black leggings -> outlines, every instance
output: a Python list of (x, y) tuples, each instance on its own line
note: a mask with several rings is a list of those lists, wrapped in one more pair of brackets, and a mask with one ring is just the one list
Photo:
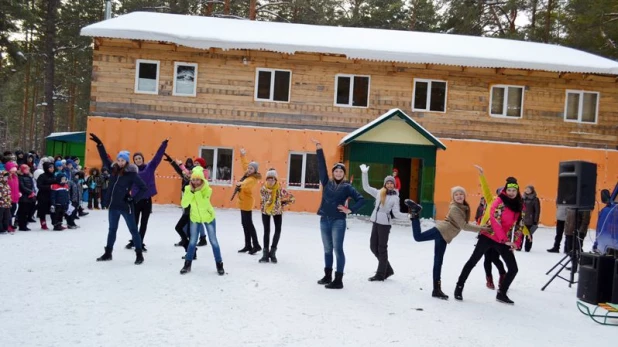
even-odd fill
[(183, 214), (179, 220), (178, 221), (175, 228), (176, 231), (180, 237), (184, 247), (186, 248), (188, 244), (189, 240), (189, 238), (184, 228), (190, 224), (190, 214), (188, 210), (183, 210)]
[[(275, 227), (275, 231), (271, 248), (276, 250), (280, 237), (281, 233), (282, 219), (282, 215), (273, 215), (272, 218), (274, 222)], [(262, 214), (262, 219), (264, 230), (263, 243), (264, 241), (264, 249), (268, 250), (270, 242), (270, 215)]]
[(500, 259), (500, 254), (494, 248), (488, 248), (484, 255), (484, 266), (485, 272), (487, 277), (492, 277), (492, 262), (496, 266), (501, 276), (507, 273), (505, 270), (504, 265)]
[(514, 255), (509, 246), (497, 242), (481, 234), (474, 250), (470, 258), (464, 266), (458, 280), (457, 285), (462, 286), (463, 287), (470, 273), (486, 252), (489, 249), (493, 249), (497, 251), (504, 260), (508, 270), (504, 279), (500, 286), (500, 291), (505, 294), (506, 294), (518, 271), (517, 263)]
[(153, 200), (150, 198), (139, 200), (135, 205), (135, 220), (138, 227), (142, 242), (143, 244), (144, 239), (147, 229), (149, 217), (152, 212), (152, 201)]
[[(252, 211), (245, 211), (241, 210), (241, 221), (244, 233), (245, 247), (254, 248), (260, 246), (259, 243), (256, 230), (252, 220)], [(253, 241), (253, 247), (251, 245), (251, 241)]]

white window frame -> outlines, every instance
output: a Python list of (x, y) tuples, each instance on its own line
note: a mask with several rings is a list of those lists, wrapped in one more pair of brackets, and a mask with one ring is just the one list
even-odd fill
[[(334, 105), (338, 107), (357, 108), (368, 108), (370, 103), (371, 78), (371, 75), (343, 74), (336, 74), (335, 77)], [(353, 106), (354, 99), (353, 101), (354, 85), (354, 77), (367, 77), (368, 79), (367, 102), (367, 106)], [(338, 81), (339, 77), (346, 77), (350, 78), (349, 103), (350, 104), (341, 104), (337, 103), (338, 87)]]
[[(201, 157), (203, 149), (213, 150), (213, 161), (211, 164), (213, 169), (209, 172), (211, 180), (209, 180), (209, 185), (224, 186), (232, 186), (234, 182), (234, 148), (230, 147), (203, 146), (199, 147), (198, 157)], [(230, 182), (228, 183), (224, 180), (219, 180), (216, 176), (216, 172), (218, 168), (218, 149), (232, 150), (231, 173)]]
[[(444, 80), (413, 78), (413, 93), (411, 103), (412, 107), (412, 111), (417, 112), (427, 112), (442, 113), (446, 113), (448, 102), (448, 81)], [(430, 110), (431, 92), (431, 88), (432, 82), (440, 82), (445, 83), (444, 111), (434, 111)], [(426, 109), (415, 108), (415, 101), (416, 83), (419, 82), (424, 82), (428, 83), (427, 95), (426, 100)]]
[[(175, 62), (174, 64), (173, 85), (172, 94), (173, 96), (177, 96), (196, 97), (197, 93), (198, 70), (198, 64), (196, 63), (182, 62)], [(176, 93), (177, 70), (178, 66), (188, 66), (193, 67), (195, 68), (194, 83), (193, 93), (191, 94)]]
[[(315, 152), (290, 151), (288, 157), (288, 161), (287, 190), (299, 190), (306, 191), (321, 192), (321, 185), (318, 181), (318, 188), (306, 188), (305, 185), (306, 172), (307, 158), (307, 154), (315, 154)], [(301, 176), (301, 186), (299, 187), (290, 185), (290, 175), (291, 169), (290, 171), (291, 157), (293, 155), (302, 155), (303, 159), (302, 161)]]
[[(135, 72), (135, 78), (134, 93), (139, 94), (143, 94), (158, 95), (159, 88), (160, 72), (160, 61), (156, 60), (155, 60), (136, 59)], [(139, 68), (141, 63), (145, 63), (156, 64), (157, 66), (156, 86), (156, 90), (154, 92), (146, 91), (142, 91), (138, 90), (139, 80)]]
[[(522, 119), (524, 114), (524, 107), (523, 109), (525, 94), (525, 86), (517, 85), (512, 85), (498, 84), (496, 85), (492, 85), (490, 89), (490, 95), (488, 111), (491, 117), (507, 119)], [(520, 88), (522, 91), (522, 95), (520, 109), (520, 116), (516, 117), (507, 116), (508, 98), (508, 88)], [(501, 88), (505, 89), (505, 97), (502, 112), (501, 114), (493, 114), (491, 109), (493, 104), (493, 88)]]
[[(286, 103), (290, 103), (292, 96), (291, 92), (292, 80), (292, 70), (286, 69), (262, 68), (256, 68), (255, 78), (254, 97), (254, 101), (265, 102)], [(275, 76), (275, 71), (280, 71), (287, 72), (290, 74), (288, 90), (288, 100), (286, 101), (274, 100)], [(259, 82), (259, 72), (262, 71), (267, 72), (271, 72), (270, 91), (269, 99), (258, 98)]]
[[(597, 124), (598, 122), (599, 109), (600, 97), (600, 92), (591, 91), (583, 90), (566, 90), (565, 95), (564, 117), (563, 118), (565, 122), (577, 123), (584, 124)], [(597, 96), (595, 108), (595, 122), (590, 122), (582, 121), (583, 111), (583, 96), (585, 93), (596, 94)], [(567, 119), (567, 115), (568, 97), (569, 94), (579, 94), (578, 116), (578, 120), (571, 120)]]

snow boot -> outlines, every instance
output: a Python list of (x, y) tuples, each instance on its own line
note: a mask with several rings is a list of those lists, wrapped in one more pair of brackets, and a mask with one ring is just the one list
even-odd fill
[(547, 249), (547, 252), (552, 253), (559, 253), (559, 248), (555, 246), (549, 249)]
[(105, 253), (100, 257), (95, 260), (97, 261), (111, 261), (112, 259), (112, 249), (105, 247)]
[(185, 260), (184, 267), (180, 270), (180, 274), (183, 275), (191, 271), (191, 266), (192, 262), (187, 260)]
[(183, 241), (185, 240), (180, 240), (179, 242), (174, 244), (175, 247), (182, 247), (184, 243)]
[(394, 276), (394, 271), (390, 264), (390, 263), (389, 261), (388, 266), (385, 278), (386, 279), (392, 276), (393, 274)]
[(499, 290), (496, 297), (496, 300), (499, 302), (507, 304), (514, 305), (514, 302), (510, 299), (509, 299), (507, 295), (500, 290)]
[(69, 229), (73, 230), (78, 228), (78, 226), (74, 225), (69, 225), (68, 224), (67, 229)]
[(223, 267), (223, 263), (221, 262), (217, 262), (216, 265), (218, 274), (221, 275), (221, 276), (225, 274), (225, 271)]
[(344, 287), (342, 281), (343, 273), (339, 272), (335, 272), (335, 280), (330, 283), (325, 285), (325, 288), (330, 289), (341, 289)]
[(492, 276), (486, 276), (486, 286), (488, 289), (495, 290), (495, 287)]
[(269, 254), (270, 260), (271, 262), (276, 264), (278, 261), (276, 257), (276, 253), (277, 249), (276, 247), (272, 247)]
[(208, 245), (207, 244), (206, 236), (201, 236), (199, 239), (199, 241), (197, 245), (199, 247), (204, 246)]
[(63, 228), (61, 223), (59, 224), (54, 225), (54, 226), (53, 230), (56, 231), (61, 231), (65, 229)]
[(269, 251), (268, 249), (264, 249), (263, 251), (263, 255), (261, 259), (259, 259), (259, 263), (266, 263), (270, 262)]
[(463, 291), (463, 285), (461, 285), (457, 284), (454, 293), (454, 298), (459, 301), (462, 301), (463, 299), (462, 293)]
[(238, 253), (244, 253), (248, 252), (252, 250), (251, 246), (246, 244), (243, 249), (238, 250)]
[(137, 250), (137, 249), (135, 250), (136, 256), (135, 264), (138, 265), (142, 264), (144, 262), (144, 258), (143, 255), (142, 250)]
[(262, 250), (261, 246), (259, 244), (255, 246), (248, 252), (250, 253), (248, 254), (253, 255)]
[(421, 209), (422, 211), (422, 206), (407, 198), (404, 202), (407, 207), (408, 207), (408, 211), (410, 215), (410, 219), (418, 219), (420, 215)]
[(377, 281), (384, 281), (386, 279), (385, 275), (379, 272), (378, 272), (372, 277), (368, 278), (368, 281), (372, 281), (370, 282)]
[(142, 244), (142, 250), (143, 252), (147, 252), (149, 250), (146, 249), (146, 245), (144, 244)]
[(449, 297), (441, 291), (441, 281), (434, 281), (434, 284), (432, 293), (432, 297), (438, 298), (444, 300), (448, 300)]
[(43, 230), (49, 230), (49, 229), (47, 225), (45, 220), (44, 219), (40, 219), (40, 223), (42, 231)]
[(127, 249), (132, 249), (134, 246), (133, 242), (131, 239), (125, 247)]
[(332, 281), (332, 268), (324, 268), (324, 270), (325, 276), (317, 282), (318, 284), (323, 285), (330, 284)]

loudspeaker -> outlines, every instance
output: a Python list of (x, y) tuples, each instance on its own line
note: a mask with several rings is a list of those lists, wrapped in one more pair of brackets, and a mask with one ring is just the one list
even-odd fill
[(558, 191), (557, 196), (557, 204), (579, 209), (584, 210), (593, 210), (595, 206), (595, 201), (597, 173), (597, 164), (583, 161), (568, 161), (559, 163)]
[(612, 296), (611, 303), (618, 304), (618, 259), (616, 259), (614, 269), (613, 280), (613, 291)]
[(577, 293), (577, 298), (588, 303), (596, 305), (599, 303), (609, 302), (612, 298), (612, 290), (614, 279), (615, 265), (616, 261), (614, 257), (601, 255), (593, 253), (581, 253), (580, 261), (579, 274)]

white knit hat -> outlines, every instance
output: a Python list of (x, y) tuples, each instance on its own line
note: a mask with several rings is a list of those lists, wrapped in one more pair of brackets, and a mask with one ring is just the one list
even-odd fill
[(266, 174), (266, 178), (272, 177), (277, 180), (278, 179), (278, 175), (275, 169), (274, 168), (270, 168), (267, 172)]
[(466, 191), (463, 187), (459, 186), (456, 186), (451, 188), (451, 198), (453, 198), (454, 194), (459, 191), (460, 193), (461, 191), (464, 195), (465, 198), (467, 196), (467, 192)]

